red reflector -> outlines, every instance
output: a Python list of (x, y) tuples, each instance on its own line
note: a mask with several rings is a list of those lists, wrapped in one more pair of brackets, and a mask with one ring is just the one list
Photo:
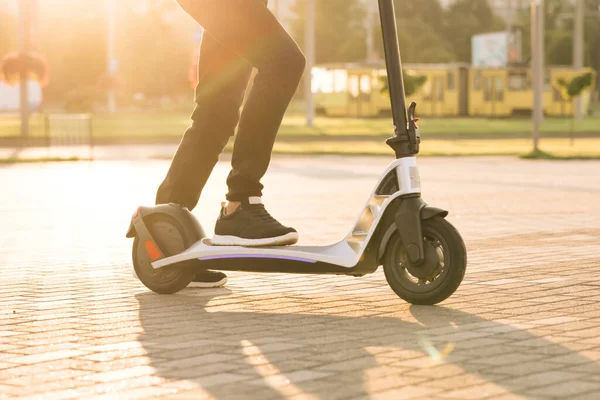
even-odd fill
[(162, 254), (156, 245), (152, 240), (149, 240), (145, 242), (145, 248), (151, 260), (151, 261), (155, 261), (161, 258)]

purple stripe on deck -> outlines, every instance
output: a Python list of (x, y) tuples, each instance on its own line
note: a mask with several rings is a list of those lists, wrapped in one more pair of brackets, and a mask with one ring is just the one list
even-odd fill
[(200, 261), (223, 259), (251, 258), (276, 259), (309, 263), (315, 263), (318, 261), (313, 260), (295, 257), (285, 256), (267, 255), (255, 254), (232, 254), (228, 255), (222, 255), (210, 256), (199, 258)]

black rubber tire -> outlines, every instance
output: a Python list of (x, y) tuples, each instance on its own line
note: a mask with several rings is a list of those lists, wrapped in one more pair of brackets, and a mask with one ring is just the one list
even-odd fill
[(447, 299), (458, 289), (466, 273), (467, 257), (466, 247), (461, 236), (454, 226), (441, 217), (436, 217), (422, 221), (422, 229), (424, 238), (431, 237), (436, 238), (440, 242), (443, 252), (444, 264), (442, 268), (443, 272), (435, 279), (443, 279), (429, 291), (416, 292), (407, 287), (400, 278), (399, 266), (402, 243), (398, 234), (392, 237), (387, 245), (384, 260), (384, 272), (389, 285), (398, 296), (409, 303), (417, 305), (434, 305)]
[[(171, 267), (167, 270), (154, 270), (150, 263), (150, 259), (143, 245), (137, 236), (134, 240), (132, 252), (133, 265), (136, 273), (140, 281), (149, 289), (158, 294), (174, 294), (186, 288), (195, 277), (195, 273), (193, 268), (186, 268), (186, 262), (179, 264), (182, 268)], [(178, 222), (173, 218), (165, 214), (153, 214), (144, 218), (145, 224), (159, 248), (165, 256), (169, 256), (177, 254), (185, 250), (191, 246), (190, 239), (185, 237), (184, 230)]]

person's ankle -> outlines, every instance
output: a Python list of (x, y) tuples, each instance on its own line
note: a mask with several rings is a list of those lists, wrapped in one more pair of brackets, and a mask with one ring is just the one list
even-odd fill
[(224, 206), (224, 213), (225, 215), (229, 215), (233, 213), (240, 207), (241, 203), (242, 202), (228, 201)]

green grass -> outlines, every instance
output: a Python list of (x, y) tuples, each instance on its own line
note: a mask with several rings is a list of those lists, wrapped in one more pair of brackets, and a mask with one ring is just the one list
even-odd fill
[[(176, 113), (174, 114), (135, 114), (95, 115), (94, 120), (94, 135), (99, 138), (116, 137), (142, 137), (181, 136), (190, 123), (189, 115)], [(463, 135), (489, 137), (516, 137), (529, 135), (531, 131), (531, 122), (527, 119), (437, 118), (420, 120), (420, 128), (423, 136), (458, 136)], [(304, 116), (286, 116), (279, 133), (279, 137), (308, 136), (382, 136), (389, 135), (394, 131), (390, 118), (373, 119), (329, 118), (317, 117), (313, 128), (306, 127)], [(572, 120), (568, 119), (549, 118), (544, 121), (541, 130), (543, 134), (565, 134), (570, 132)], [(579, 133), (600, 133), (600, 117), (590, 117), (580, 121), (574, 121), (574, 132)]]
[[(541, 139), (540, 146), (543, 153), (538, 154), (539, 157), (531, 154), (532, 144), (529, 139), (503, 139), (499, 140), (491, 139), (447, 140), (436, 139), (424, 140), (421, 144), (419, 155), (424, 156), (519, 156), (529, 158), (542, 158), (542, 154), (546, 154), (545, 159), (600, 159), (600, 138), (577, 139), (572, 146), (568, 139), (554, 139)], [(394, 155), (392, 151), (383, 141), (367, 140), (332, 141), (280, 142), (275, 143), (274, 152), (284, 154), (335, 154), (358, 155), (384, 155), (389, 156)]]
[(55, 162), (64, 162), (85, 161), (89, 161), (92, 159), (87, 159), (75, 157), (63, 158), (58, 157), (38, 158), (14, 158), (5, 158), (4, 159), (0, 158), (0, 164), (5, 164), (28, 163), (32, 163)]
[[(475, 137), (516, 137), (530, 135), (532, 127), (530, 119), (520, 118), (492, 119), (478, 118), (423, 118), (419, 123), (420, 130), (423, 137), (429, 135), (437, 137), (450, 136), (454, 137), (464, 135)], [(304, 118), (299, 116), (292, 116), (285, 119), (280, 135), (322, 135), (377, 136), (390, 134), (393, 130), (390, 119), (384, 119), (317, 118), (315, 122), (315, 128), (308, 128), (304, 126)], [(542, 134), (558, 134), (563, 135), (571, 131), (571, 119), (547, 118), (541, 128)], [(590, 117), (580, 121), (573, 121), (575, 133), (595, 133), (600, 134), (600, 117), (594, 118)]]
[[(541, 140), (539, 152), (531, 152), (532, 144), (530, 139), (459, 139), (455, 140), (435, 139), (424, 140), (421, 145), (419, 156), (519, 156), (526, 159), (559, 160), (569, 160), (600, 159), (600, 138), (576, 139), (573, 144), (567, 139), (547, 138)], [(326, 154), (349, 155), (380, 155), (388, 157), (394, 156), (392, 151), (382, 140), (363, 139), (338, 141), (333, 138), (329, 140), (307, 141), (290, 142), (282, 141), (275, 142), (274, 153), (279, 154), (302, 154), (321, 155)], [(52, 162), (69, 161), (89, 161), (89, 158), (69, 157), (40, 157), (35, 155), (31, 157), (12, 157), (0, 159), (0, 164)], [(226, 149), (227, 153), (232, 150), (231, 142)]]
[[(181, 136), (190, 123), (189, 113), (179, 112), (124, 112), (112, 115), (106, 114), (95, 114), (93, 118), (94, 137), (101, 140), (153, 140), (168, 139), (175, 140)], [(422, 138), (433, 137), (453, 137), (484, 138), (488, 137), (507, 138), (527, 137), (531, 131), (531, 120), (523, 118), (489, 119), (479, 118), (425, 118), (420, 121)], [(306, 127), (304, 117), (296, 115), (286, 116), (278, 137), (286, 138), (312, 136), (373, 136), (378, 138), (392, 134), (393, 127), (390, 118), (372, 119), (328, 118), (319, 117), (315, 121), (315, 126), (311, 128)], [(567, 135), (571, 130), (572, 122), (575, 134), (581, 136), (600, 135), (600, 117), (589, 117), (580, 121), (558, 118), (546, 118), (541, 128), (542, 134), (547, 137)], [(19, 136), (19, 123), (17, 117), (0, 116), (0, 137)], [(43, 119), (35, 116), (32, 121), (32, 136), (43, 136)]]
[(556, 154), (549, 153), (538, 149), (537, 151), (532, 151), (520, 156), (524, 159), (535, 160), (596, 160), (600, 159), (600, 154), (568, 154), (564, 155)]
[[(14, 115), (0, 114), (0, 137), (5, 137), (18, 136), (20, 133), (20, 120), (18, 115)], [(42, 115), (36, 114), (31, 117), (30, 122), (30, 127), (31, 135), (38, 137), (44, 136), (45, 128), (45, 119)]]

